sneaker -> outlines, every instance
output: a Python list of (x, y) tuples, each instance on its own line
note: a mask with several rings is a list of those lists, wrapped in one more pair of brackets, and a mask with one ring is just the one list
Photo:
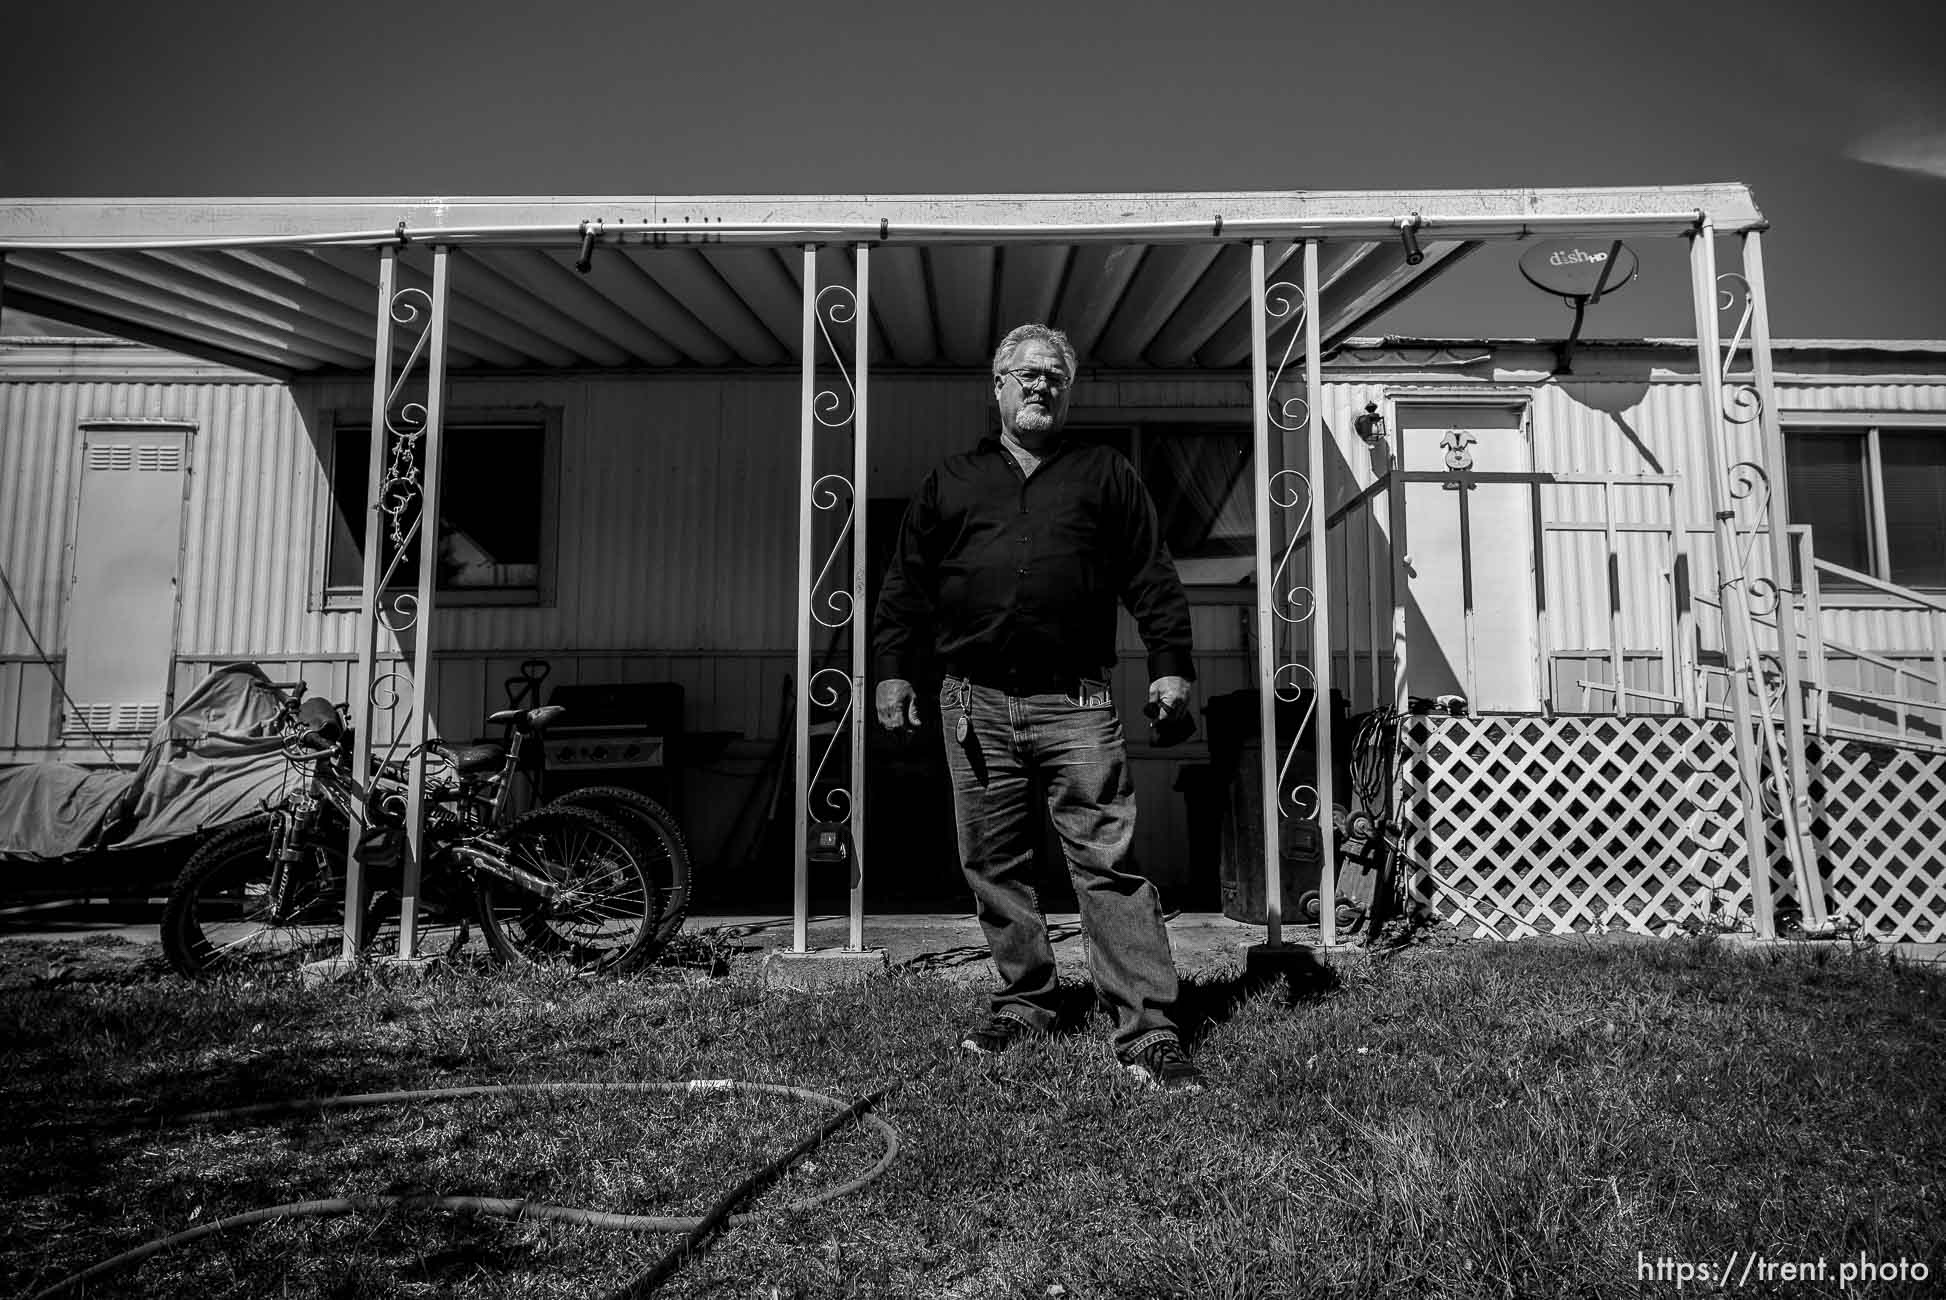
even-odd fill
[(999, 1014), (989, 1016), (981, 1025), (967, 1034), (959, 1044), (962, 1049), (977, 1056), (982, 1056), (1003, 1053), (1034, 1032), (1030, 1026), (1015, 1017)]
[(1206, 1085), (1205, 1076), (1191, 1062), (1176, 1039), (1161, 1039), (1122, 1059), (1123, 1068), (1146, 1087), (1174, 1093), (1194, 1093), (1202, 1091)]

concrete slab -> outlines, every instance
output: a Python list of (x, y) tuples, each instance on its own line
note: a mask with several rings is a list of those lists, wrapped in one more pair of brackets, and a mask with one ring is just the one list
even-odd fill
[(760, 966), (760, 978), (766, 987), (802, 992), (813, 992), (853, 986), (889, 970), (888, 952), (884, 948), (864, 949), (833, 948), (803, 951), (773, 950), (765, 955)]
[(1791, 950), (1806, 954), (1819, 950), (1836, 953), (1896, 956), (1901, 960), (1925, 964), (1946, 963), (1946, 943), (1926, 942), (1881, 943), (1865, 938), (1840, 937), (1816, 939), (1797, 937), (1784, 937), (1761, 939), (1745, 934), (1732, 933), (1721, 936), (1726, 941), (1740, 947)]
[[(885, 949), (892, 966), (931, 970), (963, 969), (982, 976), (991, 970), (985, 937), (976, 917), (969, 912), (934, 912), (869, 914), (864, 921), (865, 942)], [(1216, 963), (1234, 963), (1239, 945), (1262, 934), (1262, 927), (1251, 927), (1216, 913), (1177, 913), (1166, 921), (1172, 949), (1178, 965), (1186, 970)], [(748, 954), (785, 948), (791, 941), (792, 923), (788, 916), (753, 914), (692, 915), (684, 930), (728, 940)], [(1049, 938), (1060, 963), (1085, 964), (1085, 941), (1078, 913), (1048, 913)], [(807, 946), (813, 949), (838, 948), (848, 942), (848, 921), (841, 915), (814, 914), (809, 918)], [(1296, 929), (1301, 943), (1307, 932), (1314, 943), (1316, 930), (1286, 927), (1287, 934)]]
[[(162, 898), (103, 901), (74, 899), (16, 903), (0, 907), (0, 940), (122, 942), (129, 958), (160, 956), (158, 927)], [(956, 978), (990, 978), (991, 970), (984, 935), (970, 911), (941, 910), (871, 914), (865, 918), (865, 942), (884, 951), (889, 965), (943, 973)], [(1247, 949), (1262, 945), (1264, 930), (1215, 913), (1183, 912), (1170, 916), (1167, 925), (1177, 966), (1185, 975), (1248, 961)], [(743, 953), (756, 955), (789, 945), (793, 925), (789, 915), (743, 913), (691, 916), (684, 931), (730, 939)], [(1085, 966), (1085, 946), (1077, 913), (1049, 914), (1050, 938), (1063, 969)], [(1856, 945), (1864, 951), (1924, 963), (1946, 962), (1946, 943), (1867, 943)], [(840, 948), (849, 942), (848, 917), (840, 913), (812, 916), (809, 945), (815, 949)], [(1354, 946), (1324, 949), (1316, 926), (1285, 925), (1286, 946), (1316, 953), (1322, 961), (1361, 951)], [(1775, 946), (1851, 949), (1849, 941), (1773, 940)], [(1587, 942), (1590, 935), (1545, 936), (1524, 942)], [(1729, 934), (1727, 941), (1753, 944), (1761, 941)]]
[(308, 988), (343, 978), (360, 969), (363, 964), (359, 960), (340, 957), (304, 964), (298, 968), (299, 979)]
[(421, 954), (410, 958), (405, 958), (394, 955), (382, 955), (369, 958), (371, 968), (390, 974), (425, 975), (434, 970), (442, 959), (438, 957)]
[(1326, 989), (1332, 984), (1334, 977), (1323, 955), (1324, 949), (1302, 944), (1282, 943), (1253, 943), (1240, 946), (1245, 985), (1259, 985), (1281, 977), (1293, 994)]

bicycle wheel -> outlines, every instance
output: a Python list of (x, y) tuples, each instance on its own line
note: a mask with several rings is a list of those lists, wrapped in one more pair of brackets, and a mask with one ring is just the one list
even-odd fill
[(168, 897), (160, 929), (164, 950), (173, 969), (193, 979), (223, 974), (288, 969), (338, 954), (342, 945), (344, 862), (342, 836), (335, 845), (327, 835), (308, 845), (298, 860), (279, 864), (273, 856), (275, 814), (263, 812), (226, 827), (198, 849), (185, 864)]
[(562, 794), (550, 804), (586, 807), (616, 821), (636, 837), (648, 855), (648, 869), (656, 884), (658, 897), (656, 937), (657, 946), (666, 945), (679, 933), (687, 913), (691, 882), (690, 862), (680, 828), (667, 810), (655, 800), (639, 792), (618, 786), (594, 786)]
[(519, 816), (495, 833), (511, 862), (530, 874), (553, 882), (559, 891), (547, 900), (480, 871), (476, 893), (481, 932), (494, 952), (508, 961), (549, 964), (619, 973), (640, 965), (655, 949), (657, 888), (647, 869), (648, 853), (620, 824), (583, 807), (547, 806)]

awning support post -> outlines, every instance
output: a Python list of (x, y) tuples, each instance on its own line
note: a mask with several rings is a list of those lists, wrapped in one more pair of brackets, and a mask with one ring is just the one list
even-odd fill
[(849, 808), (851, 867), (849, 950), (862, 952), (866, 853), (866, 777), (870, 714), (868, 684), (871, 612), (866, 601), (868, 466), (868, 414), (867, 410), (870, 327), (870, 245), (861, 242), (855, 246), (854, 334), (853, 451), (852, 474), (851, 604), (852, 674), (850, 686), (850, 804)]
[[(857, 247), (856, 289), (839, 284), (818, 288), (816, 246), (806, 245), (803, 272), (803, 374), (800, 455), (796, 865), (793, 953), (807, 953), (811, 841), (817, 839), (821, 862), (843, 861), (850, 872), (849, 951), (862, 951), (863, 903), (862, 815), (866, 741), (865, 685), (869, 611), (865, 606), (864, 519), (860, 497), (866, 474), (864, 371), (867, 363), (869, 250)], [(847, 472), (817, 473), (816, 438), (819, 428), (846, 429), (852, 431), (852, 459)], [(850, 634), (849, 666), (814, 665), (812, 638), (817, 629)], [(816, 515), (821, 512), (839, 514), (839, 528), (814, 575), (812, 564), (817, 544)], [(816, 371), (820, 337), (846, 391), (818, 387)], [(856, 382), (830, 327), (853, 323)], [(850, 752), (843, 783), (824, 781), (841, 746)], [(837, 715), (813, 737), (811, 710)], [(838, 568), (848, 543), (850, 565)]]
[(1786, 459), (1775, 381), (1760, 230), (1749, 230), (1741, 236), (1744, 274), (1752, 325), (1751, 346), (1757, 397), (1761, 417), (1765, 467), (1770, 483), (1767, 522), (1774, 587), (1788, 786), (1787, 832), (1798, 837), (1797, 852), (1792, 855), (1803, 922), (1808, 930), (1822, 929), (1828, 922), (1823, 883), (1809, 829), (1813, 815), (1809, 796), (1802, 686), (1798, 640), (1799, 609), (1793, 580), (1793, 544), (1788, 531)]
[[(1328, 946), (1336, 943), (1336, 881), (1331, 690), (1333, 671), (1329, 607), (1328, 517), (1325, 508), (1325, 441), (1329, 433), (1324, 424), (1320, 312), (1310, 305), (1305, 314), (1306, 384), (1308, 424), (1306, 448), (1311, 585), (1311, 655), (1315, 685), (1313, 735), (1320, 862), (1319, 889), (1322, 942)], [(1303, 279), (1306, 305), (1320, 303), (1318, 240), (1312, 239), (1303, 245)]]
[(431, 634), (437, 594), (445, 368), (450, 251), (436, 246), (433, 255), (433, 287), (430, 308), (430, 350), (427, 360), (427, 389), (421, 429), (423, 460), (420, 469), (418, 548), (418, 581), (414, 614), (414, 640), (407, 733), (408, 777), (406, 804), (407, 853), (403, 864), (399, 958), (406, 961), (417, 957), (417, 912), (424, 855), (424, 801), (428, 708), (435, 684)]
[[(372, 763), (374, 723), (376, 719), (376, 662), (380, 612), (383, 535), (383, 495), (387, 454), (386, 413), (390, 401), (393, 340), (393, 314), (397, 277), (397, 253), (390, 247), (379, 252), (378, 289), (361, 588), (358, 627), (358, 656), (347, 694), (353, 731), (352, 773), (359, 782), (368, 781)], [(354, 959), (364, 946), (363, 926), (367, 891), (360, 851), (363, 826), (353, 817), (345, 850), (347, 868), (341, 957)]]
[(1260, 740), (1260, 791), (1267, 944), (1274, 947), (1282, 943), (1280, 829), (1280, 806), (1276, 720), (1276, 625), (1271, 593), (1272, 499), (1271, 492), (1270, 393), (1272, 380), (1267, 353), (1269, 301), (1265, 242), (1256, 239), (1251, 245), (1251, 313), (1253, 420), (1253, 491), (1255, 526), (1255, 566), (1257, 669)]
[[(1328, 622), (1324, 606), (1328, 572), (1323, 511), (1316, 509), (1316, 485), (1322, 481), (1324, 425), (1316, 395), (1321, 392), (1321, 352), (1317, 312), (1318, 252), (1315, 240), (1302, 247), (1302, 287), (1285, 280), (1266, 285), (1265, 246), (1258, 240), (1252, 244), (1253, 489), (1255, 494), (1259, 716), (1267, 946), (1283, 944), (1280, 821), (1285, 812), (1299, 819), (1317, 818), (1321, 831), (1320, 918), (1323, 943), (1335, 943), (1335, 877), (1331, 857), (1328, 691), (1330, 678)], [(1302, 329), (1306, 393), (1279, 401), (1277, 394)], [(1305, 469), (1271, 469), (1271, 427), (1280, 430), (1279, 449), (1294, 438), (1303, 439)], [(1305, 701), (1309, 700), (1286, 746), (1279, 744), (1276, 704)], [(1311, 783), (1292, 783), (1292, 771), (1308, 730), (1318, 757)], [(1289, 328), (1289, 339), (1276, 366), (1269, 364), (1268, 339), (1273, 319)], [(1274, 568), (1270, 555), (1278, 512), (1294, 516)], [(1308, 582), (1286, 571), (1301, 540), (1310, 548)], [(1297, 659), (1297, 624), (1311, 622), (1309, 665)]]
[(792, 952), (808, 952), (809, 807), (811, 790), (810, 733), (812, 638), (812, 548), (815, 431), (817, 427), (815, 375), (816, 352), (817, 246), (807, 243), (802, 250), (800, 473), (798, 533), (798, 591), (794, 726), (794, 872)]
[[(381, 249), (367, 484), (368, 489), (357, 664), (349, 693), (354, 731), (353, 775), (361, 783), (373, 781), (375, 724), (381, 711), (395, 710), (404, 691), (411, 692), (403, 736), (395, 725), (383, 758), (390, 760), (404, 741), (410, 756), (404, 813), (408, 840), (402, 888), (401, 958), (416, 956), (416, 913), (423, 835), (423, 755), (432, 672), (430, 625), (437, 575), (437, 494), (444, 398), (448, 249), (435, 248), (432, 292), (397, 288), (397, 250)], [(363, 828), (355, 819), (348, 833), (343, 959), (353, 959), (363, 950), (368, 888), (359, 854)], [(416, 591), (388, 597), (415, 543), (420, 557)], [(392, 369), (394, 324), (419, 330), (396, 377)], [(425, 360), (427, 393), (423, 403), (399, 400), (420, 361)], [(392, 659), (409, 629), (414, 637), (410, 662), (379, 673), (380, 654)], [(390, 637), (392, 648), (381, 651), (380, 636)], [(380, 802), (369, 800), (366, 815)]]
[(1763, 811), (1762, 773), (1756, 748), (1750, 704), (1754, 667), (1747, 634), (1749, 627), (1746, 585), (1735, 526), (1735, 510), (1727, 503), (1728, 472), (1723, 460), (1727, 436), (1719, 362), (1714, 224), (1704, 219), (1691, 237), (1690, 256), (1693, 304), (1696, 323), (1700, 396), (1705, 408), (1705, 451), (1713, 525), (1714, 551), (1723, 643), (1741, 789), (1742, 818), (1752, 900), (1754, 933), (1760, 938), (1774, 938), (1773, 901)]

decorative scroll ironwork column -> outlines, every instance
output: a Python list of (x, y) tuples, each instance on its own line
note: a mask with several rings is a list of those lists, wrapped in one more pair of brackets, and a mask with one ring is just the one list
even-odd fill
[[(1314, 485), (1322, 478), (1322, 418), (1310, 396), (1320, 391), (1321, 364), (1316, 316), (1317, 244), (1307, 240), (1303, 250), (1303, 287), (1285, 280), (1267, 284), (1265, 245), (1254, 240), (1251, 247), (1252, 311), (1253, 465), (1256, 529), (1258, 684), (1267, 943), (1282, 944), (1281, 817), (1319, 820), (1326, 857), (1319, 888), (1324, 942), (1334, 942), (1334, 881), (1330, 863), (1328, 711), (1319, 707), (1329, 684), (1329, 651), (1322, 596), (1326, 572), (1322, 512), (1316, 509)], [(1305, 469), (1272, 468), (1271, 428), (1305, 439)], [(1314, 734), (1319, 757), (1312, 784), (1291, 783), (1291, 773), (1308, 729)], [(1301, 335), (1304, 340), (1306, 396), (1278, 397)], [(1305, 701), (1309, 700), (1287, 744), (1279, 744), (1277, 704)], [(1307, 535), (1312, 569), (1308, 585), (1288, 570), (1300, 539)], [(1272, 367), (1267, 343), (1273, 324), (1290, 329), (1282, 355)], [(1296, 630), (1308, 622), (1312, 636), (1310, 664), (1298, 661)], [(1271, 557), (1280, 518), (1289, 522), (1274, 568)]]
[(816, 404), (815, 370), (817, 322), (817, 261), (815, 245), (803, 246), (801, 336), (800, 480), (799, 497), (797, 647), (793, 743), (794, 765), (794, 836), (793, 951), (804, 952), (808, 947), (809, 824), (808, 807), (810, 788), (810, 682), (812, 655), (812, 540), (814, 527), (815, 435), (819, 420)]
[[(1325, 446), (1328, 434), (1323, 417), (1322, 359), (1319, 312), (1308, 310), (1304, 318), (1306, 391), (1310, 396), (1305, 464), (1314, 502), (1308, 512), (1314, 618), (1311, 622), (1312, 661), (1314, 668), (1314, 746), (1319, 852), (1319, 882), (1321, 941), (1328, 946), (1336, 942), (1336, 875), (1333, 770), (1332, 650), (1329, 617), (1329, 568)], [(1303, 278), (1306, 303), (1320, 303), (1318, 240), (1312, 239), (1303, 245)]]
[(1705, 454), (1712, 513), (1718, 599), (1742, 797), (1745, 846), (1750, 873), (1754, 928), (1759, 938), (1774, 936), (1773, 904), (1762, 803), (1762, 778), (1750, 707), (1754, 677), (1747, 591), (1735, 523), (1735, 510), (1725, 495), (1747, 496), (1750, 487), (1744, 463), (1731, 470), (1723, 464), (1727, 435), (1722, 377), (1719, 368), (1720, 336), (1717, 321), (1717, 282), (1713, 224), (1705, 218), (1691, 237), (1690, 262), (1701, 394), (1705, 409)]
[[(799, 599), (795, 724), (796, 784), (793, 952), (808, 950), (810, 844), (815, 830), (840, 844), (850, 871), (850, 949), (862, 949), (864, 773), (867, 741), (865, 687), (869, 645), (865, 591), (864, 514), (859, 497), (866, 480), (866, 403), (864, 382), (869, 350), (869, 249), (857, 247), (856, 287), (818, 286), (816, 245), (803, 246), (802, 379), (800, 425)], [(818, 473), (817, 432), (850, 427), (852, 439), (851, 473)], [(850, 632), (850, 669), (814, 662), (814, 639), (818, 630)], [(819, 516), (836, 517), (838, 529), (814, 574)], [(820, 339), (843, 387), (820, 387), (817, 376)], [(853, 375), (831, 329), (846, 324), (853, 325)], [(849, 750), (846, 780), (838, 785), (825, 779), (842, 744)], [(837, 714), (826, 736), (813, 736), (812, 710)], [(835, 576), (848, 572), (848, 585), (831, 586)], [(850, 565), (838, 567), (849, 543)]]
[[(1766, 811), (1778, 819), (1803, 921), (1810, 930), (1824, 927), (1827, 918), (1815, 847), (1809, 833), (1812, 811), (1808, 792), (1798, 648), (1797, 610), (1792, 581), (1792, 557), (1781, 492), (1786, 472), (1782, 433), (1778, 415), (1763, 278), (1761, 235), (1753, 231), (1742, 235), (1745, 274), (1719, 274), (1718, 311), (1741, 311), (1722, 360), (1723, 418), (1738, 427), (1758, 423), (1762, 462), (1743, 461), (1732, 467), (1732, 493), (1740, 502), (1754, 504), (1754, 517), (1737, 527), (1740, 562), (1747, 575), (1758, 533), (1768, 536), (1771, 578), (1749, 578), (1745, 615), (1769, 615), (1776, 625), (1777, 647), (1772, 675), (1751, 625), (1746, 628), (1751, 670), (1749, 685), (1760, 711), (1761, 736), (1770, 773)], [(1734, 375), (1740, 349), (1749, 346), (1750, 371)]]
[(435, 686), (432, 635), (439, 565), (439, 506), (442, 476), (447, 316), (450, 251), (436, 246), (433, 256), (433, 283), (424, 422), (420, 433), (424, 452), (417, 507), (418, 571), (411, 694), (406, 739), (409, 754), (406, 805), (407, 853), (403, 866), (399, 957), (404, 961), (417, 956), (417, 914), (423, 858), (425, 769), (429, 702)]
[[(355, 739), (352, 771), (362, 781), (373, 771), (375, 721), (380, 711), (395, 709), (405, 691), (410, 690), (404, 734), (394, 725), (382, 761), (392, 761), (403, 744), (409, 757), (407, 792), (386, 811), (403, 817), (408, 838), (402, 886), (400, 958), (416, 956), (416, 910), (422, 859), (424, 756), (431, 682), (431, 619), (436, 597), (438, 535), (437, 518), (443, 419), (449, 253), (436, 247), (431, 291), (397, 287), (397, 251), (381, 251), (361, 597), (357, 664), (350, 691)], [(353, 958), (362, 948), (368, 886), (360, 859), (360, 827), (354, 822), (348, 840), (343, 956)], [(398, 592), (395, 585), (415, 547), (418, 567), (414, 592)], [(394, 375), (395, 326), (413, 332), (406, 356)], [(417, 382), (424, 383), (424, 400), (408, 400), (406, 390)], [(412, 650), (401, 659), (399, 642), (410, 633)], [(397, 665), (380, 671), (380, 656)]]
[(855, 246), (855, 285), (853, 306), (855, 387), (853, 391), (852, 534), (852, 588), (851, 773), (851, 875), (848, 947), (855, 952), (863, 949), (863, 906), (866, 854), (865, 814), (868, 731), (870, 716), (868, 681), (871, 612), (866, 603), (868, 467), (868, 386), (870, 310), (870, 247), (862, 243)]

